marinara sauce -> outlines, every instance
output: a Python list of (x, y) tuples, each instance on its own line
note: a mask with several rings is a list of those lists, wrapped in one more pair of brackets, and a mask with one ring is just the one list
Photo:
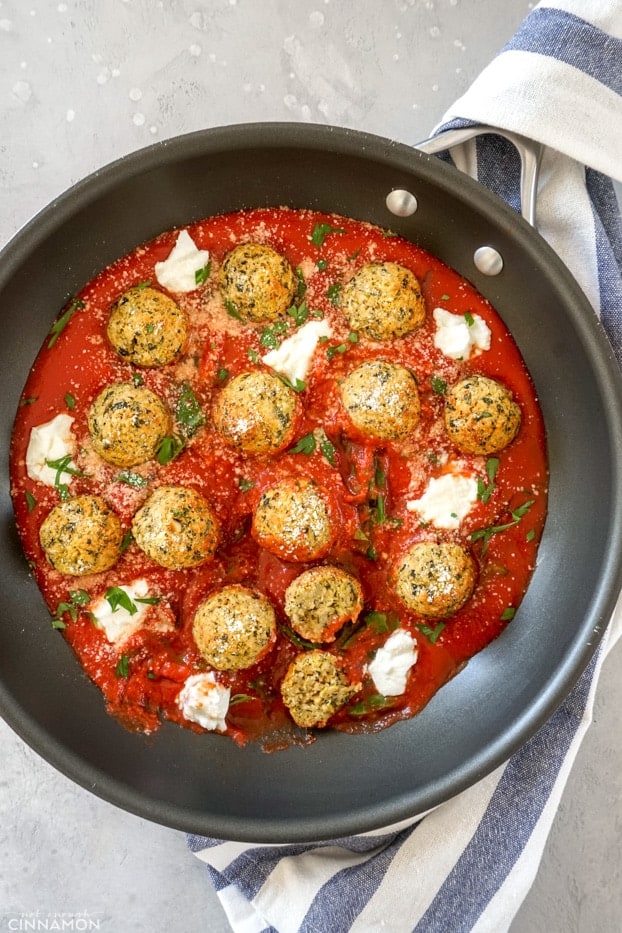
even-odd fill
[[(285, 590), (309, 566), (332, 564), (358, 579), (364, 596), (363, 610), (321, 649), (333, 654), (348, 681), (361, 686), (327, 723), (345, 732), (371, 732), (415, 715), (444, 683), (501, 632), (516, 612), (533, 571), (546, 512), (547, 469), (543, 423), (534, 388), (517, 347), (497, 313), (469, 283), (429, 253), (386, 230), (340, 216), (278, 208), (254, 210), (213, 217), (186, 227), (197, 248), (210, 254), (193, 290), (169, 295), (187, 313), (191, 331), (181, 354), (167, 366), (140, 368), (124, 360), (111, 345), (106, 330), (111, 306), (129, 288), (146, 282), (161, 290), (153, 269), (170, 255), (179, 231), (168, 231), (105, 269), (61, 312), (31, 370), (16, 418), (11, 451), (12, 494), (17, 524), (27, 559), (51, 613), (50, 638), (65, 636), (87, 674), (102, 692), (108, 711), (131, 729), (149, 732), (164, 718), (201, 733), (202, 728), (185, 717), (176, 699), (187, 678), (209, 669), (194, 640), (191, 625), (199, 602), (226, 584), (244, 584), (268, 598), (277, 613), (277, 636), (268, 653), (249, 669), (214, 671), (215, 680), (231, 690), (224, 732), (240, 744), (258, 738), (268, 750), (313, 740), (314, 731), (296, 726), (283, 703), (279, 687), (291, 661), (300, 654), (319, 647), (295, 634), (284, 611)], [(310, 320), (326, 320), (331, 333), (317, 342), (304, 379), (286, 383), (297, 393), (296, 435), (286, 449), (266, 456), (247, 456), (225, 442), (212, 423), (212, 405), (227, 382), (243, 372), (272, 371), (262, 358)], [(175, 424), (168, 449), (127, 472), (98, 459), (91, 446), (87, 419), (92, 402), (107, 384), (133, 381), (149, 387), (168, 407)], [(210, 502), (221, 528), (215, 557), (189, 569), (166, 569), (147, 556), (131, 537), (131, 519), (155, 489), (166, 484), (192, 487)], [(110, 571), (78, 577), (61, 574), (49, 564), (38, 537), (42, 521), (62, 498), (96, 492), (116, 512), (126, 533), (123, 552)], [(328, 552), (316, 561), (285, 560), (258, 544), (251, 532), (252, 517), (264, 490), (282, 477), (311, 478), (325, 492), (336, 531)], [(343, 288), (356, 271), (369, 262), (396, 262), (416, 275), (426, 302), (422, 326), (402, 337), (377, 341), (351, 329), (340, 305)], [(401, 440), (385, 441), (354, 432), (339, 397), (339, 384), (359, 364), (376, 359), (398, 363), (415, 376), (421, 402), (417, 429)], [(447, 617), (430, 619), (408, 609), (395, 594), (395, 566), (411, 544), (424, 540), (460, 542), (476, 562), (477, 578), (473, 593), (464, 606)], [(227, 253), (238, 243), (266, 243), (289, 261), (299, 284), (289, 312), (279, 325), (241, 322), (219, 293), (219, 270)], [(522, 413), (519, 433), (505, 449), (488, 457), (457, 451), (442, 426), (447, 388), (471, 372), (489, 376), (510, 390)], [(406, 504), (420, 499), (430, 481), (447, 471), (447, 464), (477, 479), (479, 495), (457, 527), (438, 527)], [(139, 578), (148, 582), (150, 621), (119, 642), (110, 642), (89, 609), (94, 600)], [(25, 462), (31, 430), (62, 413), (72, 416), (73, 473), (58, 465), (54, 486), (29, 477)], [(375, 686), (367, 666), (397, 627), (409, 632), (417, 654), (401, 694), (385, 696)], [(448, 358), (435, 344), (435, 307), (472, 321), (477, 314), (490, 329), (490, 348), (461, 359)]]

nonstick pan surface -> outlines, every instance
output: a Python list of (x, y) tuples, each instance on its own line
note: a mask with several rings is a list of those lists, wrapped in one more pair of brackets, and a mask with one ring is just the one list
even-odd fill
[[(613, 609), (621, 584), (622, 394), (617, 364), (592, 310), (568, 271), (539, 235), (497, 197), (437, 159), (391, 141), (349, 130), (303, 124), (253, 124), (212, 129), (177, 138), (134, 153), (82, 181), (35, 217), (0, 254), (0, 311), (3, 327), (0, 351), (1, 430), (5, 455), (2, 463), (0, 565), (0, 712), (19, 735), (56, 768), (101, 797), (139, 815), (176, 828), (223, 838), (273, 843), (323, 839), (369, 830), (421, 813), (466, 788), (497, 766), (533, 734), (565, 697), (592, 656)], [(30, 367), (59, 309), (104, 266), (158, 233), (216, 213), (264, 205), (283, 205), (331, 211), (387, 226), (429, 250), (465, 276), (492, 302), (514, 335), (532, 375), (545, 418), (551, 475), (549, 513), (535, 575), (518, 613), (504, 633), (437, 694), (419, 716), (372, 736), (324, 732), (312, 746), (267, 755), (255, 744), (242, 749), (218, 735), (198, 735), (167, 723), (151, 737), (129, 733), (106, 713), (100, 692), (88, 681), (62, 636), (51, 628), (49, 614), (30, 575), (15, 531), (9, 494), (8, 449), (18, 399)], [(475, 249), (492, 244), (504, 258), (504, 270), (494, 278), (480, 274), (472, 263)], [(418, 210), (403, 219), (389, 212), (384, 199), (394, 189), (405, 189), (417, 197)]]

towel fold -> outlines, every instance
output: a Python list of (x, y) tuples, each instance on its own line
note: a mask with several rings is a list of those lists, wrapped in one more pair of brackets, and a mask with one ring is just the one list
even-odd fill
[[(540, 731), (496, 771), (428, 814), (383, 830), (314, 844), (263, 846), (188, 835), (189, 849), (203, 861), (235, 933), (373, 933), (377, 931), (431, 933), (501, 933), (507, 929), (533, 881), (557, 807), (582, 738), (591, 722), (593, 700), (603, 657), (622, 632), (622, 608), (619, 604), (596, 654), (567, 699)], [(513, 131), (545, 145), (538, 196), (537, 227), (574, 274), (603, 324), (618, 360), (622, 364), (622, 234), (620, 214), (611, 178), (622, 179), (622, 5), (612, 0), (544, 0), (526, 17), (514, 37), (442, 119), (437, 132), (475, 122)], [(516, 208), (520, 207), (516, 150), (502, 138), (486, 134), (454, 154), (457, 162)]]

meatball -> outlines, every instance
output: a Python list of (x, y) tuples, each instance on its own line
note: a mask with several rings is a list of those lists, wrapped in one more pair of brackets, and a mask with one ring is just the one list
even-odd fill
[(363, 265), (343, 288), (341, 306), (352, 329), (376, 340), (385, 340), (404, 336), (420, 327), (425, 320), (425, 304), (417, 278), (410, 270), (394, 262), (379, 262)]
[(475, 374), (469, 376), (452, 386), (446, 397), (444, 417), (446, 431), (454, 444), (463, 452), (484, 455), (489, 455), (500, 451), (509, 445), (517, 435), (521, 422), (521, 410), (508, 389), (497, 381), (484, 376)]
[(145, 386), (136, 386), (131, 383), (116, 383), (105, 388), (94, 401), (88, 414), (88, 426), (95, 451), (106, 461), (120, 467), (128, 467), (144, 463), (155, 456), (163, 439), (172, 429), (171, 415), (161, 399)]
[(240, 585), (229, 585), (214, 593), (201, 603), (195, 614), (192, 629), (195, 642), (204, 659), (214, 668), (221, 670), (240, 670), (252, 666), (268, 652), (276, 637), (276, 615), (271, 603), (264, 595)]
[(382, 440), (401, 440), (415, 429), (419, 421), (420, 405), (416, 380), (409, 370), (400, 365), (378, 359), (363, 363), (351, 372), (340, 385), (340, 393), (343, 404), (355, 428), (362, 434)]
[(260, 455), (277, 452), (291, 442), (295, 429), (295, 417), (297, 402), (296, 393), (287, 387), (280, 378), (270, 373), (257, 371), (243, 373), (233, 379), (222, 389), (213, 407), (213, 419), (216, 427), (230, 445), (247, 454)]
[(466, 603), (473, 593), (477, 575), (476, 563), (467, 550), (458, 544), (450, 542), (436, 543), (427, 541), (413, 545), (399, 562), (396, 576), (395, 589), (399, 598), (406, 607), (427, 618), (443, 618), (453, 615)]
[(121, 553), (123, 532), (119, 518), (100, 496), (86, 495), (75, 496), (56, 505), (43, 521), (39, 533), (40, 543), (50, 564), (60, 573), (75, 576), (105, 572), (115, 564)]
[(166, 294), (149, 286), (135, 286), (126, 291), (112, 306), (106, 332), (111, 344), (121, 357), (138, 366), (145, 367), (158, 367), (172, 362), (180, 353), (187, 339), (188, 325), (186, 313)]
[(312, 650), (297, 656), (290, 665), (281, 686), (283, 700), (295, 722), (302, 727), (324, 727), (330, 718), (360, 689), (361, 684), (352, 684), (340, 669), (336, 658), (328, 652), (317, 650)]
[(290, 477), (263, 491), (253, 517), (252, 534), (256, 541), (267, 550), (286, 560), (295, 561), (304, 561), (316, 559), (325, 555), (332, 545), (335, 535), (327, 501), (321, 490), (312, 480)]
[(238, 244), (225, 258), (220, 271), (220, 288), (223, 299), (227, 305), (231, 305), (244, 321), (260, 323), (274, 321), (283, 317), (292, 303), (297, 287), (297, 279), (287, 259), (268, 246), (255, 243)]
[(363, 607), (363, 594), (359, 581), (345, 571), (335, 566), (326, 565), (311, 568), (294, 579), (287, 589), (285, 595), (285, 612), (294, 630), (304, 638), (314, 642), (328, 642), (334, 640), (339, 629), (348, 621), (355, 621)]
[(219, 541), (219, 526), (210, 504), (206, 499), (193, 489), (180, 486), (162, 486), (157, 488), (146, 502), (135, 514), (132, 525), (133, 536), (139, 548), (158, 564), (172, 570), (194, 567), (204, 563), (213, 557)]

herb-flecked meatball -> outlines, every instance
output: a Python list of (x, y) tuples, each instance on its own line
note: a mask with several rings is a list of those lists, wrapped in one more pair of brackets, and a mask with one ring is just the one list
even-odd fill
[(146, 285), (132, 287), (121, 296), (111, 308), (107, 329), (108, 339), (120, 357), (140, 367), (159, 367), (170, 363), (179, 355), (185, 344), (188, 333), (188, 322), (186, 314), (170, 297), (159, 290)]
[(363, 595), (361, 585), (355, 577), (340, 568), (329, 565), (312, 567), (294, 579), (285, 592), (285, 612), (294, 630), (304, 638), (314, 642), (329, 642), (334, 640), (337, 633), (347, 621), (355, 621), (363, 606)]
[(460, 609), (472, 595), (477, 577), (476, 563), (467, 550), (459, 544), (448, 542), (437, 543), (428, 541), (418, 543), (411, 547), (399, 562), (396, 574), (395, 588), (398, 596), (406, 607), (427, 618), (444, 618), (452, 615)]
[(377, 262), (363, 265), (346, 284), (342, 292), (341, 307), (352, 329), (376, 340), (386, 340), (403, 336), (419, 328), (425, 320), (425, 304), (417, 278), (410, 270), (394, 262)]
[(266, 245), (255, 243), (246, 243), (237, 246), (226, 255), (220, 271), (220, 290), (226, 305), (231, 307), (243, 320), (256, 323), (271, 322), (283, 317), (292, 303), (297, 287), (296, 276), (288, 260), (270, 247)]
[(253, 517), (252, 528), (253, 537), (265, 549), (286, 560), (293, 561), (304, 561), (317, 559), (325, 555), (332, 545), (336, 531), (333, 527), (327, 501), (320, 487), (312, 480), (289, 477), (265, 490), (260, 498)]
[(214, 668), (221, 670), (240, 670), (250, 667), (258, 661), (269, 651), (276, 637), (276, 615), (271, 603), (264, 595), (241, 585), (229, 585), (212, 594), (200, 604), (195, 614), (192, 629), (195, 642), (204, 659)]
[(115, 383), (105, 388), (94, 401), (89, 412), (88, 425), (95, 451), (106, 461), (120, 467), (128, 467), (144, 463), (155, 456), (162, 441), (172, 429), (172, 420), (168, 409), (159, 397), (145, 386), (136, 386), (132, 383)]
[(86, 495), (75, 496), (56, 505), (42, 522), (39, 534), (41, 545), (50, 564), (61, 573), (73, 576), (79, 576), (104, 572), (115, 564), (121, 553), (123, 532), (119, 518), (100, 496)]
[(271, 373), (256, 371), (240, 374), (227, 383), (218, 395), (213, 407), (213, 420), (217, 429), (230, 445), (247, 454), (260, 455), (278, 452), (286, 446), (292, 439), (295, 428), (295, 416), (297, 404), (296, 394), (284, 384), (282, 380)]
[(361, 684), (351, 684), (339, 666), (336, 658), (331, 653), (320, 650), (311, 650), (297, 656), (290, 665), (281, 686), (281, 692), (283, 700), (295, 722), (300, 726), (305, 728), (325, 726), (330, 718), (360, 689)]
[(219, 537), (219, 525), (210, 503), (194, 489), (181, 486), (162, 486), (157, 488), (141, 508), (135, 514), (132, 525), (133, 536), (140, 549), (161, 566), (174, 570), (198, 566), (211, 559), (218, 545)]
[(420, 405), (417, 383), (410, 371), (401, 365), (378, 359), (363, 363), (355, 369), (344, 379), (339, 388), (344, 407), (356, 429), (364, 435), (384, 440), (402, 440), (415, 429), (419, 421)]
[(509, 445), (517, 435), (521, 422), (521, 411), (519, 405), (515, 402), (511, 393), (504, 385), (488, 377), (476, 374), (469, 376), (452, 386), (446, 397), (444, 417), (446, 431), (453, 442), (461, 451), (474, 454), (487, 455), (500, 451)]

